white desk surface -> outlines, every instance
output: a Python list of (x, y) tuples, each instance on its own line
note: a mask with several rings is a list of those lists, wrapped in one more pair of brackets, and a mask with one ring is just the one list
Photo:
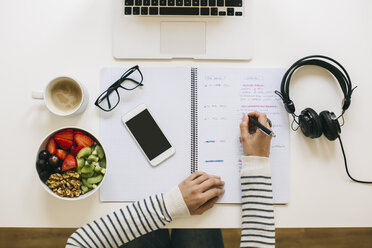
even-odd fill
[[(40, 141), (52, 130), (69, 125), (80, 126), (98, 134), (99, 112), (93, 103), (98, 94), (99, 76), (100, 69), (105, 66), (130, 66), (137, 63), (141, 66), (197, 65), (204, 66), (288, 67), (296, 60), (309, 54), (325, 54), (337, 59), (347, 68), (354, 84), (359, 86), (353, 95), (351, 107), (346, 113), (342, 136), (348, 158), (351, 173), (358, 178), (372, 180), (371, 147), (370, 142), (372, 135), (369, 128), (372, 118), (370, 107), (372, 94), (371, 64), (372, 52), (372, 0), (311, 0), (253, 0), (254, 40), (254, 58), (251, 62), (201, 61), (184, 60), (164, 61), (115, 61), (111, 53), (111, 0), (0, 0), (0, 83), (1, 101), (0, 144), (1, 192), (0, 227), (76, 227), (120, 207), (124, 203), (100, 203), (98, 193), (87, 199), (73, 202), (60, 200), (52, 197), (41, 187), (34, 170), (35, 154)], [(275, 206), (276, 227), (363, 227), (372, 226), (372, 186), (353, 183), (346, 177), (341, 151), (338, 142), (330, 142), (323, 138), (315, 140), (306, 139), (301, 133), (291, 131), (290, 202), (287, 206)], [(49, 80), (59, 75), (70, 75), (89, 87), (90, 103), (87, 109), (82, 115), (72, 118), (56, 117), (49, 113), (42, 103), (31, 99), (31, 91), (42, 89)], [(292, 82), (291, 91), (298, 112), (310, 105), (317, 111), (328, 109), (340, 114), (341, 91), (335, 81), (325, 71), (306, 68), (297, 74)], [(240, 205), (218, 205), (203, 215), (174, 221), (169, 227), (212, 227), (235, 228), (240, 227)]]

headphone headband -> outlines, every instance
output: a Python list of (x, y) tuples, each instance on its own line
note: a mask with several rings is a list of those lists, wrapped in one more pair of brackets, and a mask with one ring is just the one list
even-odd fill
[(335, 60), (326, 56), (318, 55), (311, 55), (303, 58), (295, 62), (287, 71), (282, 78), (280, 95), (282, 99), (285, 106), (286, 111), (291, 114), (294, 114), (295, 110), (295, 106), (293, 102), (289, 96), (289, 87), (291, 78), (295, 71), (301, 67), (307, 65), (313, 65), (321, 67), (325, 69), (331, 73), (337, 80), (341, 88), (344, 95), (343, 103), (342, 108), (342, 112), (346, 111), (351, 103), (351, 96), (353, 91), (350, 78), (347, 72), (343, 66)]
[[(289, 86), (291, 78), (295, 71), (301, 67), (307, 65), (313, 65), (321, 67), (329, 71), (337, 80), (344, 95), (341, 117), (351, 104), (351, 96), (355, 88), (352, 88), (351, 80), (347, 72), (342, 65), (333, 59), (322, 55), (314, 55), (312, 56), (308, 56), (301, 59), (296, 62), (287, 70), (282, 79), (280, 92), (276, 91), (275, 92), (283, 101), (286, 111), (293, 116), (292, 126), (294, 122), (296, 122), (305, 136), (311, 138), (317, 138), (324, 134), (327, 139), (331, 141), (338, 139), (340, 143), (347, 175), (353, 181), (361, 183), (372, 183), (372, 181), (366, 181), (358, 180), (352, 177), (349, 172), (345, 153), (340, 135), (341, 131), (340, 125), (337, 118), (334, 113), (326, 110), (322, 111), (319, 115), (311, 108), (304, 109), (299, 116), (295, 115), (295, 107), (293, 102), (289, 96)], [(291, 126), (294, 131), (298, 130)], [(298, 121), (295, 120), (297, 116)]]

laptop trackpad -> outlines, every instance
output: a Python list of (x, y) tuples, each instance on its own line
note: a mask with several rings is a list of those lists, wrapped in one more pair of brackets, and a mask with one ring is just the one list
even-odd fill
[(161, 22), (161, 53), (164, 54), (177, 55), (181, 57), (185, 55), (202, 54), (206, 53), (206, 22)]

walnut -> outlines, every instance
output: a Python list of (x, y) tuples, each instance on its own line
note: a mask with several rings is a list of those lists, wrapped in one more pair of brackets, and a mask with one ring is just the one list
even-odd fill
[(76, 180), (72, 179), (68, 182), (73, 186), (73, 187), (78, 189), (82, 185), (81, 181)]
[(56, 174), (52, 174), (49, 178), (49, 180), (56, 180), (57, 181), (62, 179), (62, 175), (58, 173), (54, 173)]
[(80, 196), (82, 194), (84, 194), (84, 192), (83, 192), (79, 189), (74, 191), (73, 192), (75, 197)]
[(65, 179), (70, 178), (76, 178), (76, 179), (80, 177), (79, 173), (72, 171), (67, 171), (63, 174), (63, 178)]
[(65, 196), (71, 196), (72, 194), (72, 193), (67, 187), (67, 190), (66, 188), (64, 192)]
[(57, 191), (57, 192), (59, 195), (63, 195), (64, 191), (62, 188), (58, 188)]
[(46, 185), (50, 188), (53, 189), (59, 187), (61, 183), (58, 181), (56, 181), (49, 179), (46, 181)]
[(62, 197), (77, 197), (84, 193), (80, 190), (81, 185), (82, 185), (81, 181), (77, 180), (80, 176), (77, 172), (71, 171), (67, 171), (62, 175), (58, 173), (52, 174), (46, 182), (45, 182), (48, 187), (54, 192), (58, 195)]

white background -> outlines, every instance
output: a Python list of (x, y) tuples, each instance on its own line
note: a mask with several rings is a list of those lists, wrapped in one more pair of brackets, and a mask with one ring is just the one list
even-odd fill
[[(73, 202), (60, 200), (52, 197), (41, 187), (35, 172), (34, 165), (37, 149), (44, 136), (53, 130), (63, 126), (72, 125), (88, 129), (98, 135), (98, 112), (93, 103), (98, 94), (100, 68), (107, 66), (131, 66), (137, 63), (141, 66), (171, 66), (179, 65), (249, 67), (288, 67), (296, 60), (309, 54), (324, 54), (335, 58), (347, 68), (354, 85), (359, 85), (352, 98), (352, 104), (345, 116), (345, 123), (341, 135), (345, 145), (351, 172), (356, 178), (372, 180), (371, 146), (370, 142), (372, 135), (370, 131), (372, 86), (371, 82), (372, 32), (372, 2), (368, 0), (253, 0), (254, 44), (254, 59), (249, 62), (194, 61), (190, 60), (156, 61), (115, 61), (111, 53), (111, 0), (0, 0), (0, 89), (1, 95), (0, 114), (0, 166), (1, 170), (0, 187), (1, 196), (0, 213), (0, 227), (76, 227), (124, 205), (119, 203), (100, 203), (98, 193), (87, 199)], [(353, 183), (346, 177), (340, 148), (337, 142), (329, 142), (323, 137), (317, 140), (306, 139), (300, 132), (290, 132), (291, 152), (291, 190), (290, 203), (286, 206), (276, 206), (275, 211), (277, 227), (305, 227), (372, 226), (372, 186)], [(56, 117), (49, 113), (42, 103), (31, 99), (31, 90), (41, 90), (50, 79), (62, 75), (72, 76), (88, 87), (90, 96), (90, 103), (84, 114), (73, 118)], [(340, 113), (342, 94), (336, 82), (323, 70), (310, 67), (298, 72), (291, 85), (291, 95), (296, 105), (297, 112), (311, 105), (317, 111), (328, 109)], [(203, 215), (175, 221), (169, 226), (174, 227), (240, 227), (240, 205), (219, 205)]]

